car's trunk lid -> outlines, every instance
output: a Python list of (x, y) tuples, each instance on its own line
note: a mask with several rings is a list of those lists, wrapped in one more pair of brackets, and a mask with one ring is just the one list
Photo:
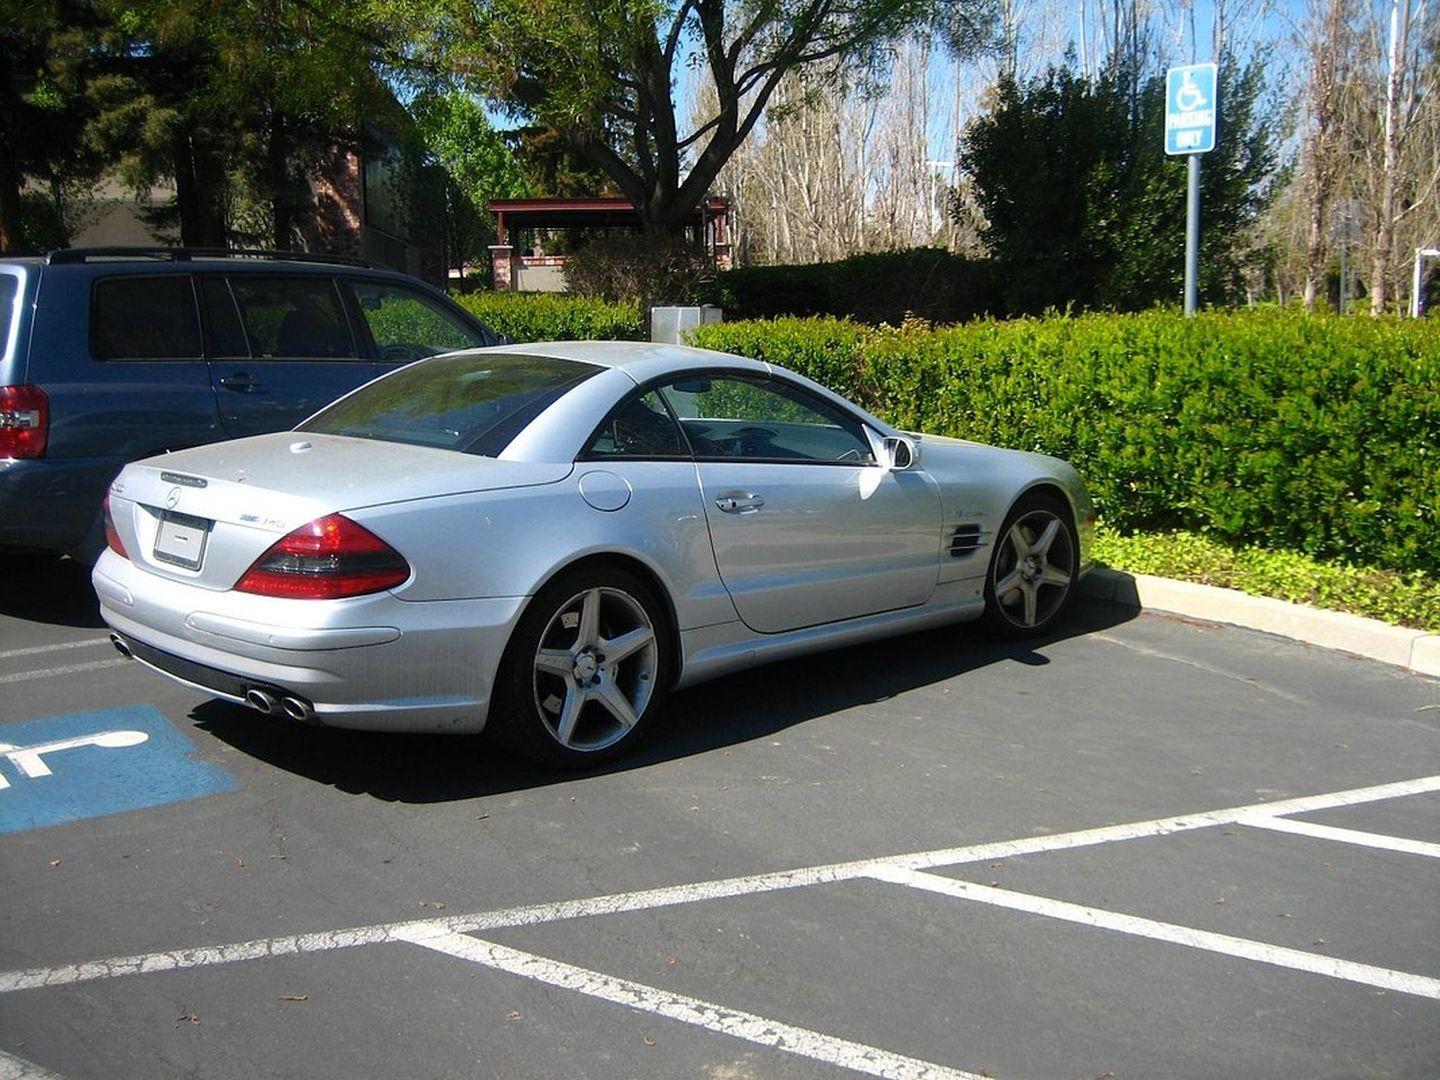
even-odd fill
[(289, 432), (200, 447), (129, 464), (112, 487), (116, 526), (132, 560), (154, 573), (217, 589), (230, 589), (250, 565), (281, 536), (321, 516), (360, 508), (461, 493), (554, 483), (571, 473), (571, 463), (528, 463), (485, 458), (446, 450), (347, 437)]

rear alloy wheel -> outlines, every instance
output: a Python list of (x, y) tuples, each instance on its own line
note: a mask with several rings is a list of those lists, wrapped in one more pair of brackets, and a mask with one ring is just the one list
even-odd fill
[(1061, 613), (1072, 594), (1077, 565), (1077, 545), (1067, 509), (1051, 498), (1040, 496), (1022, 499), (1010, 513), (996, 541), (985, 586), (986, 617), (991, 626), (1006, 636), (1019, 637), (1037, 635), (1049, 627)]
[(661, 605), (644, 583), (620, 571), (600, 570), (562, 576), (540, 592), (527, 610), (507, 651), (501, 711), (495, 718), (498, 733), (520, 752), (543, 763), (565, 767), (583, 767), (616, 757), (639, 740), (646, 720), (655, 713), (669, 678), (670, 652)]

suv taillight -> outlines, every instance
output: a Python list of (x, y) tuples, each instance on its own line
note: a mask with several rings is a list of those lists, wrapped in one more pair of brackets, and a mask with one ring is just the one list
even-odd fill
[(299, 527), (269, 548), (246, 572), (234, 588), (238, 591), (276, 597), (306, 599), (336, 599), (382, 591), (403, 583), (410, 575), (410, 567), (399, 553), (368, 530), (339, 514), (332, 514)]
[(49, 413), (48, 397), (39, 387), (31, 385), (0, 386), (0, 458), (21, 459), (43, 457), (48, 439)]
[(106, 542), (109, 549), (121, 557), (128, 559), (128, 554), (116, 529), (110, 506), (108, 493), (102, 501), (104, 530)]

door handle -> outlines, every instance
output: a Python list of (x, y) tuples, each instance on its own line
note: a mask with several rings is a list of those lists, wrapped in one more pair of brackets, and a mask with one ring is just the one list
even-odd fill
[(745, 494), (729, 495), (720, 497), (715, 500), (717, 508), (724, 512), (731, 513), (746, 513), (758, 511), (764, 504), (763, 498), (753, 493), (743, 493)]
[(248, 372), (240, 372), (229, 375), (223, 376), (219, 379), (220, 385), (230, 390), (240, 392), (251, 392), (262, 387), (261, 380), (252, 377)]

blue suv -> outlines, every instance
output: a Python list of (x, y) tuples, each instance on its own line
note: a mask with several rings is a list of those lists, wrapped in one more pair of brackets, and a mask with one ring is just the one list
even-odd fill
[(0, 549), (56, 552), (91, 558), (104, 546), (101, 498), (124, 463), (151, 455), (230, 438), (288, 429), (344, 393), (394, 368), (437, 352), (502, 343), (502, 339), (440, 292), (415, 279), (351, 259), (299, 254), (178, 249), (70, 249), (35, 258), (0, 258)]

